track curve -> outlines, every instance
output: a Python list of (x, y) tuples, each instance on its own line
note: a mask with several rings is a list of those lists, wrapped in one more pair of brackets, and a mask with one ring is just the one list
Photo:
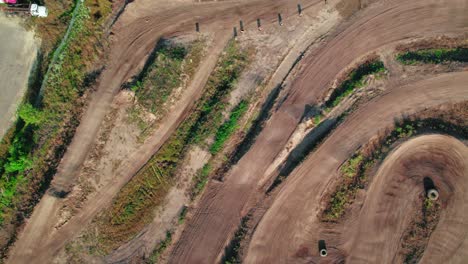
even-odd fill
[[(170, 263), (199, 262), (209, 262), (219, 258), (243, 215), (249, 210), (249, 198), (255, 195), (257, 183), (278, 154), (284, 147), (300, 121), (307, 105), (315, 105), (319, 103), (330, 84), (342, 70), (366, 54), (382, 46), (409, 38), (431, 36), (450, 33), (462, 33), (468, 31), (468, 3), (463, 0), (431, 1), (423, 0), (409, 1), (391, 0), (376, 3), (358, 14), (350, 21), (341, 27), (328, 42), (311, 55), (304, 59), (304, 68), (296, 79), (292, 82), (289, 93), (284, 101), (274, 113), (250, 150), (231, 171), (223, 184), (213, 183), (208, 186), (197, 211), (189, 223), (172, 253)], [(273, 252), (271, 258), (266, 258), (271, 262), (280, 262), (285, 259), (274, 258), (281, 249), (269, 248), (268, 252)], [(274, 230), (271, 240), (279, 240), (281, 235)], [(429, 102), (434, 98), (425, 97)]]
[(307, 261), (296, 254), (302, 247), (315, 247), (320, 237), (321, 225), (317, 216), (320, 211), (319, 204), (327, 184), (334, 178), (338, 176), (338, 170), (341, 164), (360, 146), (366, 143), (369, 139), (380, 131), (392, 125), (395, 117), (399, 117), (402, 113), (408, 114), (448, 102), (455, 102), (468, 100), (465, 84), (468, 80), (468, 74), (461, 72), (441, 75), (433, 78), (417, 82), (406, 86), (390, 88), (386, 94), (371, 101), (349, 116), (343, 124), (339, 126), (329, 138), (290, 175), (272, 205), (259, 224), (254, 234), (247, 253), (246, 263), (281, 263), (290, 262), (299, 263)]
[(468, 257), (467, 245), (468, 223), (468, 147), (458, 140), (452, 137), (440, 135), (428, 135), (414, 138), (404, 143), (387, 157), (373, 180), (355, 226), (349, 228), (350, 233), (343, 236), (351, 238), (345, 245), (349, 254), (346, 263), (403, 263), (401, 256), (397, 256), (397, 252), (404, 230), (413, 218), (412, 212), (418, 210), (421, 203), (419, 197), (424, 191), (423, 181), (426, 176), (433, 180), (440, 194), (439, 198), (442, 203), (441, 216), (437, 227), (432, 234), (421, 263), (460, 263)]

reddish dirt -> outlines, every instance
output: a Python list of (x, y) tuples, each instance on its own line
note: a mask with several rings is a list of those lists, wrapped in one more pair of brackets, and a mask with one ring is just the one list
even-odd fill
[[(215, 182), (209, 184), (195, 215), (188, 223), (171, 256), (170, 263), (209, 263), (221, 258), (224, 247), (228, 242), (240, 221), (241, 216), (249, 210), (248, 200), (256, 194), (256, 184), (269, 165), (283, 148), (300, 121), (307, 105), (315, 105), (341, 70), (368, 53), (382, 46), (413, 37), (431, 36), (442, 33), (459, 33), (466, 32), (468, 25), (468, 18), (465, 14), (468, 10), (463, 0), (447, 1), (431, 1), (421, 0), (408, 2), (395, 0), (379, 2), (362, 11), (342, 26), (328, 42), (303, 60), (304, 68), (291, 86), (289, 94), (270, 119), (250, 150), (230, 172), (223, 184)], [(302, 228), (301, 224), (291, 223), (295, 209), (293, 204), (269, 214), (271, 218), (270, 226), (264, 228), (257, 242), (252, 245), (256, 250), (250, 258), (253, 262), (285, 262), (285, 257), (294, 255), (290, 247), (297, 246), (295, 240), (301, 234), (310, 233), (306, 230), (289, 228)], [(448, 95), (445, 99), (437, 98), (431, 91), (413, 95), (423, 100), (417, 100), (421, 104), (399, 109), (405, 111), (427, 104), (442, 103), (449, 99), (464, 98), (461, 82), (453, 89), (439, 90), (440, 95)], [(322, 167), (336, 163), (338, 157), (331, 151), (322, 165), (318, 166), (323, 173), (328, 174)], [(354, 135), (347, 132), (335, 143), (336, 151)], [(295, 197), (299, 205), (312, 206), (311, 202)], [(401, 93), (399, 98), (405, 101), (408, 95)], [(305, 190), (296, 195), (303, 195), (311, 191)], [(357, 126), (352, 132), (360, 131), (361, 126)], [(388, 114), (397, 114), (387, 108)], [(282, 222), (279, 226), (274, 225), (275, 221)], [(425, 91), (423, 86), (419, 92)], [(375, 122), (380, 125), (380, 119)], [(368, 111), (375, 111), (370, 107)], [(275, 245), (280, 244), (283, 248)]]
[[(406, 86), (391, 88), (389, 93), (373, 100), (349, 116), (345, 122), (335, 130), (331, 136), (306, 160), (288, 177), (282, 189), (256, 229), (249, 247), (246, 263), (264, 263), (275, 260), (295, 262), (299, 262), (313, 259), (318, 260), (317, 245), (322, 231), (317, 217), (321, 211), (320, 202), (326, 188), (339, 173), (339, 168), (342, 163), (353, 154), (356, 149), (382, 130), (393, 124), (394, 118), (403, 113), (410, 113), (447, 102), (462, 101), (468, 99), (463, 83), (468, 81), (468, 76), (464, 72), (443, 75)], [(296, 259), (295, 254), (303, 247), (310, 248), (312, 253), (315, 257), (309, 255), (307, 259)], [(331, 250), (330, 255), (340, 259), (345, 255), (341, 252)]]

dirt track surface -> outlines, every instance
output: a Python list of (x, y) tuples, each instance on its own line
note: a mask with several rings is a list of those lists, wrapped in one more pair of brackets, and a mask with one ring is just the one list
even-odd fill
[[(159, 148), (183, 119), (194, 102), (193, 98), (200, 93), (211, 67), (213, 67), (219, 52), (232, 31), (232, 26), (237, 25), (239, 17), (243, 18), (246, 25), (257, 18), (274, 19), (279, 9), (284, 8), (286, 16), (295, 13), (296, 7), (285, 0), (272, 2), (263, 0), (250, 2), (237, 1), (218, 3), (196, 4), (187, 4), (180, 7), (169, 7), (154, 8), (155, 2), (149, 0), (136, 2), (128, 7), (130, 12), (124, 13), (114, 26), (110, 53), (106, 68), (99, 79), (97, 90), (94, 94), (77, 130), (74, 138), (59, 166), (51, 187), (56, 191), (68, 191), (73, 184), (85, 159), (92, 147), (103, 120), (108, 111), (114, 97), (121, 87), (121, 85), (141, 69), (147, 57), (153, 49), (158, 39), (164, 35), (175, 35), (194, 30), (194, 21), (196, 20), (216, 34), (216, 46), (206, 63), (205, 74), (201, 73), (193, 92), (177, 111), (173, 112), (137, 153), (133, 155), (122, 165), (114, 182), (104, 187), (102, 192), (92, 198), (79, 214), (58, 231), (54, 230), (54, 220), (59, 208), (59, 199), (47, 194), (43, 198), (34, 211), (25, 228), (20, 234), (8, 258), (8, 263), (29, 263), (33, 255), (38, 263), (46, 263), (75, 235), (100, 211), (108, 205), (123, 185), (128, 182), (131, 178)], [(311, 4), (303, 3), (304, 9)], [(313, 3), (319, 1), (307, 1)]]
[[(468, 28), (468, 7), (465, 1), (460, 0), (448, 1), (399, 1), (395, 0), (378, 3), (361, 12), (348, 23), (343, 25), (329, 42), (304, 60), (305, 68), (291, 85), (290, 92), (278, 110), (274, 113), (250, 150), (233, 169), (223, 184), (214, 182), (209, 185), (193, 218), (189, 221), (185, 230), (171, 255), (170, 263), (210, 263), (221, 257), (224, 248), (240, 222), (240, 218), (249, 210), (247, 203), (255, 193), (257, 183), (276, 156), (284, 147), (302, 117), (307, 104), (312, 105), (317, 104), (333, 79), (347, 66), (369, 52), (382, 46), (413, 37), (432, 36), (436, 34), (466, 32)], [(305, 231), (282, 232), (281, 228), (288, 226), (291, 219), (287, 211), (283, 214), (270, 214), (272, 219), (283, 217), (282, 226), (265, 228), (262, 235), (271, 234), (267, 239), (261, 238), (256, 246), (259, 254), (253, 252), (250, 259), (266, 263), (285, 262), (278, 255), (282, 256), (282, 249), (272, 245), (283, 242), (287, 244), (296, 239), (292, 237)], [(444, 102), (449, 99), (463, 98), (463, 88), (459, 82), (455, 92), (447, 88), (449, 95), (444, 101), (434, 97), (428, 92), (425, 101), (419, 101), (423, 107), (426, 103)], [(337, 144), (350, 137), (347, 133)], [(326, 162), (332, 162), (335, 158), (331, 158)], [(264, 244), (268, 249), (261, 250)], [(407, 98), (405, 93), (401, 98)], [(410, 111), (410, 108), (400, 110)], [(441, 94), (447, 93), (440, 90)], [(410, 105), (416, 107), (421, 105)]]
[(432, 234), (421, 263), (461, 263), (468, 258), (468, 214), (467, 210), (468, 194), (468, 147), (461, 142), (452, 137), (437, 135), (430, 135), (415, 138), (403, 144), (397, 149), (385, 160), (371, 185), (365, 202), (355, 226), (349, 228), (344, 240), (348, 252), (347, 263), (402, 263), (403, 259), (396, 254), (404, 231), (413, 218), (412, 212), (420, 209), (420, 194), (424, 192), (423, 179), (427, 177), (431, 178), (437, 187), (440, 194), (440, 199), (444, 205), (441, 218), (435, 230)]
[[(298, 263), (310, 261), (318, 261), (319, 257), (316, 251), (316, 246), (322, 231), (317, 217), (321, 199), (326, 188), (333, 178), (338, 176), (338, 168), (359, 147), (380, 131), (393, 124), (394, 118), (399, 116), (403, 113), (410, 113), (447, 102), (452, 102), (468, 100), (465, 84), (468, 80), (468, 74), (463, 73), (446, 74), (406, 86), (394, 88), (388, 93), (370, 102), (348, 117), (346, 121), (336, 129), (328, 139), (288, 177), (276, 199), (259, 224), (255, 232), (249, 247), (246, 263)], [(393, 229), (397, 223), (381, 221), (374, 234), (370, 229), (362, 234), (370, 240), (351, 243), (365, 252), (358, 255), (357, 259), (369, 257), (368, 261), (372, 262), (372, 251), (382, 257), (377, 239), (383, 239), (378, 234), (386, 223), (392, 223), (387, 231), (399, 233)], [(347, 254), (337, 250), (329, 249), (330, 259), (335, 260), (343, 259)], [(381, 209), (377, 215), (367, 216), (373, 220), (378, 216), (387, 215), (387, 208), (394, 213), (400, 212), (397, 206)], [(296, 255), (301, 248), (310, 248), (310, 256), (305, 259)], [(391, 243), (390, 236), (385, 236), (386, 243)], [(462, 165), (461, 174), (466, 169), (466, 165)], [(370, 200), (380, 196), (372, 196), (369, 190)], [(360, 216), (367, 217), (364, 210)], [(382, 170), (377, 179), (382, 179)], [(459, 175), (460, 170), (450, 175)], [(373, 204), (372, 210), (376, 210), (377, 206)], [(368, 226), (360, 226), (360, 230)], [(389, 261), (384, 263), (391, 263), (391, 255)], [(374, 247), (369, 246), (375, 242)], [(457, 182), (464, 179), (456, 179)], [(343, 243), (340, 239), (339, 244)]]

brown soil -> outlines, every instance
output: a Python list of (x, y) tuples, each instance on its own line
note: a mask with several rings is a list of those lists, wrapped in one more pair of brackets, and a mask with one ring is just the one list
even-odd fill
[[(213, 67), (218, 55), (231, 33), (231, 25), (236, 24), (238, 19), (228, 14), (235, 13), (244, 17), (247, 26), (258, 16), (267, 20), (276, 18), (276, 11), (282, 6), (290, 5), (289, 1), (274, 2), (262, 0), (247, 3), (240, 9), (237, 3), (229, 2), (196, 5), (182, 3), (178, 5), (168, 4), (155, 9), (153, 1), (144, 1), (132, 2), (114, 25), (111, 37), (110, 53), (106, 68), (101, 75), (98, 86), (81, 121), (74, 138), (63, 159), (54, 178), (52, 186), (55, 190), (69, 191), (76, 181), (77, 175), (92, 147), (102, 122), (115, 95), (123, 84), (143, 66), (146, 57), (154, 47), (156, 40), (163, 35), (175, 36), (187, 31), (192, 31), (195, 18), (209, 31), (216, 32), (216, 42), (214, 48), (206, 59), (205, 65), (196, 80), (192, 81), (192, 88), (185, 98), (179, 101), (180, 105), (166, 117), (164, 123), (145, 143), (139, 150), (131, 155), (120, 166), (117, 174), (111, 182), (102, 188), (103, 191), (85, 203), (79, 213), (71, 219), (56, 232), (50, 232), (52, 225), (47, 223), (56, 222), (49, 217), (56, 214), (50, 212), (59, 210), (59, 200), (48, 195), (44, 197), (33, 214), (10, 254), (9, 262), (21, 263), (30, 259), (30, 254), (36, 255), (38, 260), (45, 261), (58, 252), (70, 238), (85, 226), (104, 206), (108, 205), (118, 191), (152, 155), (163, 143), (189, 111)], [(291, 10), (283, 15), (295, 14), (295, 10)], [(38, 241), (49, 241), (45, 245)], [(306, 9), (311, 4), (303, 4)], [(40, 208), (49, 208), (48, 212)]]
[[(114, 177), (101, 191), (83, 205), (82, 209), (64, 225), (54, 232), (54, 217), (61, 201), (46, 194), (35, 210), (10, 255), (9, 263), (28, 263), (32, 257), (39, 263), (47, 263), (105, 207), (109, 205), (115, 195), (159, 148), (189, 112), (226, 41), (240, 18), (250, 27), (255, 27), (255, 18), (262, 18), (267, 29), (275, 22), (278, 10), (286, 10), (282, 17), (296, 15), (295, 5), (286, 0), (272, 1), (190, 3), (163, 3), (157, 9), (153, 0), (140, 0), (130, 4), (114, 26), (108, 63), (74, 138), (62, 161), (53, 183), (55, 189), (68, 191), (74, 184), (81, 167), (91, 151), (105, 116), (109, 113), (110, 106), (121, 85), (137, 73), (159, 37), (166, 35), (180, 35), (193, 30), (195, 21), (200, 21), (203, 30), (215, 32), (216, 43), (186, 95), (165, 119), (163, 124), (147, 140), (145, 144), (120, 164)], [(466, 9), (463, 0), (444, 1), (426, 0), (404, 1), (392, 0), (375, 3), (357, 14), (338, 28), (325, 44), (315, 49), (305, 57), (297, 78), (286, 88), (277, 108), (250, 150), (227, 175), (224, 183), (211, 182), (169, 257), (170, 263), (210, 263), (220, 259), (225, 246), (234, 232), (242, 216), (249, 212), (249, 200), (257, 195), (256, 183), (286, 144), (302, 118), (307, 105), (314, 105), (323, 100), (322, 96), (340, 71), (370, 52), (382, 46), (416, 36), (431, 36), (440, 32), (455, 34), (466, 31)], [(287, 181), (255, 232), (247, 256), (247, 262), (295, 262), (303, 260), (309, 251), (302, 248), (317, 242), (319, 233), (316, 217), (321, 191), (335, 174), (336, 168), (361, 144), (389, 123), (401, 112), (409, 112), (450, 101), (468, 100), (465, 85), (468, 81), (465, 73), (443, 75), (400, 88), (396, 83), (385, 95), (374, 100), (350, 116), (317, 151), (302, 164)], [(453, 139), (436, 137), (416, 141), (416, 145), (428, 143), (453, 158), (454, 165), (464, 166), (455, 154), (467, 152)], [(381, 226), (373, 222), (377, 205), (370, 204), (367, 214), (358, 223), (367, 223), (372, 229), (349, 238), (376, 234)], [(375, 258), (371, 254), (380, 251), (364, 247), (353, 249), (356, 257)], [(345, 259), (345, 254), (355, 244), (342, 246), (342, 250), (330, 250), (331, 259)], [(306, 1), (302, 5), (314, 13), (325, 4), (321, 1)], [(284, 75), (275, 73), (269, 85), (284, 81)], [(296, 55), (282, 61), (294, 62), (302, 49), (289, 53)], [(388, 170), (383, 170), (378, 175), (391, 173), (393, 161), (389, 161)], [(457, 230), (466, 223), (460, 220), (450, 230)], [(283, 67), (281, 63), (278, 69), (286, 75), (291, 67)], [(455, 219), (465, 219), (452, 210)], [(461, 251), (457, 251), (458, 257), (465, 257)], [(454, 147), (447, 151), (443, 144)], [(464, 190), (457, 190), (456, 195), (462, 195)], [(453, 201), (466, 201), (464, 196)], [(354, 230), (360, 230), (366, 225), (359, 225)], [(377, 183), (374, 188), (384, 188)], [(371, 197), (381, 197), (378, 192)], [(391, 180), (390, 176), (379, 178)]]
[[(464, 10), (460, 10), (458, 3), (449, 4), (435, 1), (430, 3), (421, 0), (409, 2), (401, 1), (385, 1), (373, 4), (342, 25), (325, 45), (321, 46), (303, 60), (305, 66), (298, 77), (292, 83), (283, 101), (274, 113), (250, 150), (228, 174), (223, 184), (209, 184), (198, 209), (172, 253), (171, 263), (192, 261), (199, 262), (212, 262), (219, 258), (222, 249), (234, 232), (241, 218), (249, 209), (248, 199), (256, 193), (256, 184), (276, 156), (284, 147), (303, 115), (305, 106), (317, 104), (324, 91), (343, 68), (381, 46), (408, 38), (414, 35), (430, 36), (436, 32), (458, 33), (463, 32), (467, 18), (463, 16)], [(252, 261), (285, 261), (282, 257), (294, 255), (298, 238), (305, 230), (291, 230), (291, 227), (301, 227), (302, 218), (289, 215), (296, 211), (292, 205), (289, 209), (266, 213), (272, 221), (262, 229), (260, 237), (268, 233), (274, 237), (262, 237), (251, 247), (258, 247), (258, 252), (252, 254)], [(328, 174), (329, 170), (325, 170), (325, 165), (334, 164), (344, 145), (349, 144), (345, 141), (367, 126), (359, 125), (343, 134), (339, 141), (334, 142), (335, 147), (317, 167), (322, 172)], [(426, 104), (439, 103), (445, 101), (423, 93), (417, 101)], [(313, 202), (297, 197), (290, 191), (289, 198), (294, 204), (306, 206)], [(316, 187), (295, 193), (299, 195), (320, 193), (320, 189)], [(384, 116), (397, 114), (386, 107), (387, 112), (376, 123), (381, 124)], [(461, 91), (455, 92), (445, 100), (461, 96)], [(409, 97), (400, 92), (401, 96), (401, 106)], [(419, 105), (410, 104), (400, 110), (409, 110)], [(298, 219), (298, 224), (291, 224), (290, 219)], [(428, 12), (432, 14), (431, 19), (425, 19)], [(444, 90), (439, 90), (438, 94), (445, 94)], [(274, 227), (272, 222), (282, 223)], [(307, 213), (314, 213), (308, 208)], [(313, 177), (316, 181), (321, 177)], [(458, 83), (456, 89), (460, 89)]]
[[(319, 239), (324, 239), (338, 249), (328, 253), (332, 259), (341, 259), (354, 252), (346, 246), (363, 244), (364, 241), (344, 244), (344, 238), (353, 237), (349, 232), (356, 229), (353, 225), (343, 231), (338, 228), (328, 229), (320, 224), (319, 213), (322, 209), (320, 203), (326, 189), (338, 175), (338, 168), (354, 151), (358, 146), (362, 145), (381, 130), (393, 124), (394, 118), (402, 112), (409, 113), (450, 101), (457, 100), (462, 101), (468, 99), (463, 93), (460, 85), (467, 76), (462, 73), (453, 73), (418, 82), (412, 85), (390, 88), (388, 93), (371, 101), (351, 114), (317, 150), (293, 172), (275, 198), (273, 203), (257, 227), (250, 244), (246, 262), (262, 262), (275, 259), (296, 262), (317, 259), (319, 254), (313, 247), (311, 253), (307, 258), (299, 259), (292, 257), (301, 248), (307, 245), (315, 246)], [(361, 257), (371, 256), (371, 251), (379, 255), (381, 251), (374, 248), (366, 251)], [(362, 208), (358, 216), (370, 218), (376, 216), (368, 212), (364, 212)], [(357, 223), (365, 229), (365, 225), (353, 218), (352, 223)], [(381, 231), (381, 227), (376, 227), (374, 235)], [(372, 239), (366, 244), (370, 245), (376, 240)], [(369, 190), (369, 201), (373, 200)], [(343, 234), (342, 238), (336, 237), (339, 233)], [(393, 237), (389, 234), (381, 239)], [(370, 188), (376, 184), (374, 179)], [(381, 212), (387, 212), (392, 209), (386, 209)], [(273, 234), (267, 230), (276, 230)], [(280, 237), (283, 239), (276, 239), (271, 236)], [(261, 241), (269, 241), (268, 245)], [(394, 195), (389, 197), (399, 197)], [(372, 261), (372, 257), (367, 260)]]

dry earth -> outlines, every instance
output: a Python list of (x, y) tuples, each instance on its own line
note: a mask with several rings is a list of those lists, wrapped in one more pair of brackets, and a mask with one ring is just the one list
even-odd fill
[[(154, 5), (154, 1), (140, 1), (131, 4), (114, 26), (110, 53), (106, 69), (101, 75), (96, 92), (92, 96), (88, 107), (76, 132), (75, 136), (60, 165), (52, 183), (52, 192), (69, 191), (75, 182), (79, 172), (97, 137), (100, 126), (111, 105), (112, 101), (122, 84), (141, 69), (147, 56), (154, 46), (159, 37), (167, 34), (174, 36), (186, 31), (192, 31), (194, 19), (200, 21), (212, 30), (215, 34), (216, 43), (201, 68), (191, 85), (192, 87), (184, 99), (179, 101), (181, 107), (176, 107), (177, 111), (172, 112), (165, 118), (165, 122), (140, 149), (119, 166), (117, 175), (93, 199), (86, 202), (81, 211), (58, 230), (54, 230), (54, 223), (50, 216), (57, 216), (61, 202), (59, 198), (46, 194), (34, 211), (11, 251), (8, 262), (13, 263), (29, 262), (30, 256), (35, 255), (39, 261), (44, 262), (53, 256), (97, 214), (103, 207), (107, 206), (118, 191), (146, 162), (151, 156), (158, 149), (187, 114), (200, 92), (220, 53), (232, 31), (231, 25), (238, 23), (237, 17), (231, 14), (245, 17), (246, 24), (258, 17), (273, 19), (275, 12), (283, 6), (291, 6), (286, 0), (274, 3), (267, 1), (256, 1), (242, 4), (246, 7), (239, 6), (239, 2), (196, 4), (189, 3), (174, 7), (162, 5), (161, 9), (148, 8)], [(296, 9), (289, 8), (285, 15), (294, 14)]]
[[(284, 100), (274, 113), (250, 150), (230, 172), (223, 184), (213, 183), (209, 185), (195, 215), (188, 224), (172, 254), (171, 263), (191, 262), (200, 263), (213, 262), (221, 257), (224, 249), (241, 219), (251, 208), (248, 204), (249, 198), (255, 195), (256, 184), (276, 156), (283, 148), (304, 114), (306, 105), (317, 105), (327, 88), (341, 70), (368, 53), (384, 45), (417, 36), (430, 36), (443, 33), (464, 33), (468, 27), (468, 18), (465, 14), (468, 8), (464, 1), (394, 1), (378, 2), (359, 13), (348, 22), (345, 22), (327, 42), (303, 60), (304, 68), (292, 83)], [(288, 248), (297, 243), (290, 243), (303, 233), (303, 229), (290, 231), (286, 237), (294, 236), (294, 239), (279, 239), (280, 229), (269, 227), (264, 232), (275, 236), (258, 243), (270, 248), (261, 254), (266, 262), (281, 261), (278, 257), (281, 251), (279, 247), (273, 247), (272, 244), (284, 242)], [(288, 217), (286, 213), (282, 228), (297, 226), (284, 222), (296, 218)], [(337, 148), (353, 134), (342, 138)], [(464, 94), (463, 87), (456, 87), (460, 90), (457, 96)], [(276, 214), (270, 214), (273, 219), (280, 217)], [(302, 191), (296, 195), (305, 195)], [(427, 100), (433, 99), (430, 95)]]
[[(25, 225), (10, 253), (7, 263), (29, 263), (33, 256), (37, 263), (48, 263), (75, 237), (83, 230), (98, 213), (107, 207), (118, 192), (161, 146), (191, 110), (227, 41), (232, 35), (232, 29), (242, 18), (249, 31), (241, 38), (260, 47), (264, 41), (271, 43), (269, 52), (259, 51), (250, 75), (245, 75), (232, 97), (233, 104), (263, 80), (266, 84), (265, 92), (282, 85), (280, 97), (267, 123), (251, 148), (224, 178), (224, 182), (211, 181), (171, 250), (168, 263), (211, 263), (219, 261), (241, 219), (255, 204), (260, 194), (258, 184), (276, 168), (275, 158), (287, 148), (293, 134), (298, 128), (308, 108), (321, 102), (333, 82), (343, 70), (380, 48), (391, 46), (403, 40), (466, 33), (468, 29), (468, 4), (465, 0), (363, 1), (329, 1), (328, 6), (322, 1), (303, 1), (302, 5), (308, 25), (297, 26), (297, 4), (286, 0), (227, 1), (194, 3), (190, 1), (162, 1), (143, 0), (130, 3), (112, 28), (111, 43), (108, 61), (74, 138), (61, 162), (49, 193), (72, 190), (83, 168), (92, 167), (102, 180), (93, 184), (97, 191), (71, 213), (59, 213), (65, 201), (50, 194), (44, 196)], [(449, 102), (468, 100), (466, 89), (468, 78), (466, 72), (441, 74), (430, 79), (403, 85), (397, 81), (391, 82), (385, 94), (367, 103), (347, 118), (320, 147), (291, 174), (254, 232), (245, 262), (252, 263), (318, 262), (316, 251), (298, 255), (298, 250), (316, 244), (322, 229), (316, 218), (321, 196), (329, 183), (337, 176), (337, 169), (355, 149), (392, 122), (398, 115)], [(181, 36), (193, 31), (195, 21), (200, 22), (202, 31), (212, 34), (214, 43), (191, 83), (170, 112), (142, 145), (135, 144), (116, 153), (116, 160), (126, 159), (114, 164), (86, 164), (106, 127), (106, 116), (112, 115), (117, 94), (124, 83), (138, 73), (160, 37)], [(402, 200), (380, 195), (386, 184), (392, 184), (397, 170), (403, 180), (409, 177), (400, 167), (402, 157), (422, 159), (417, 165), (429, 173), (434, 172), (424, 159), (432, 160), (431, 152), (438, 153), (458, 170), (450, 170), (439, 180), (452, 184), (466, 174), (466, 147), (455, 139), (438, 136), (413, 139), (389, 156), (369, 191), (369, 196), (378, 198), (364, 204), (362, 215), (349, 230), (337, 247), (330, 251), (330, 260), (373, 261), (378, 248), (386, 248), (382, 261), (392, 262), (395, 250), (395, 237), (403, 231), (408, 219), (404, 217), (403, 208), (399, 208), (400, 218), (379, 213), (384, 202), (395, 207)], [(140, 235), (106, 258), (107, 262), (129, 262), (130, 256), (144, 248), (145, 255), (172, 223), (177, 208), (187, 200), (176, 187), (167, 198), (170, 210), (163, 211)], [(466, 203), (462, 185), (452, 194), (444, 190), (441, 197), (456, 197), (442, 216), (434, 236), (441, 239), (456, 238), (459, 244), (445, 243), (441, 248), (454, 249), (458, 245), (459, 251), (453, 251), (453, 262), (465, 258), (466, 234), (456, 230), (466, 230), (463, 211), (457, 211)], [(341, 20), (334, 5), (345, 18), (360, 6), (367, 6), (334, 29)], [(290, 41), (286, 48), (279, 48), (285, 40), (268, 36), (278, 30)], [(279, 29), (276, 19), (281, 10), (286, 25)], [(445, 257), (440, 251), (423, 257), (428, 260)], [(255, 30), (257, 17), (263, 20), (264, 32)], [(383, 221), (391, 221), (385, 232), (377, 236)], [(397, 65), (390, 65), (392, 75), (402, 73)], [(200, 160), (194, 159), (188, 166), (194, 168), (202, 166)], [(354, 239), (367, 240), (375, 236), (375, 243), (357, 243)], [(401, 198), (414, 199), (415, 192), (406, 192)], [(106, 151), (123, 142), (111, 140)], [(440, 245), (431, 238), (429, 248)], [(133, 133), (121, 127), (122, 134)], [(401, 149), (418, 149), (400, 153)], [(405, 192), (405, 185), (397, 192)]]
[[(246, 263), (263, 263), (276, 260), (280, 262), (290, 261), (297, 262), (305, 262), (319, 258), (317, 252), (313, 251), (320, 237), (321, 231), (318, 216), (320, 209), (320, 202), (328, 185), (339, 173), (338, 169), (343, 162), (352, 155), (356, 149), (382, 130), (393, 124), (394, 118), (399, 116), (403, 113), (410, 113), (447, 102), (463, 101), (468, 99), (463, 83), (468, 79), (468, 75), (463, 72), (443, 75), (401, 87), (390, 88), (388, 93), (373, 100), (348, 117), (344, 123), (338, 127), (328, 139), (290, 175), (270, 208), (265, 215), (256, 229), (248, 250)], [(304, 247), (313, 248), (306, 258), (302, 259), (296, 255), (299, 249)], [(330, 251), (330, 255), (336, 254), (335, 260), (347, 255), (340, 250)], [(376, 247), (366, 252), (379, 252)], [(374, 197), (369, 195), (369, 201)], [(353, 231), (353, 226), (348, 228)], [(274, 234), (269, 230), (275, 230)]]

